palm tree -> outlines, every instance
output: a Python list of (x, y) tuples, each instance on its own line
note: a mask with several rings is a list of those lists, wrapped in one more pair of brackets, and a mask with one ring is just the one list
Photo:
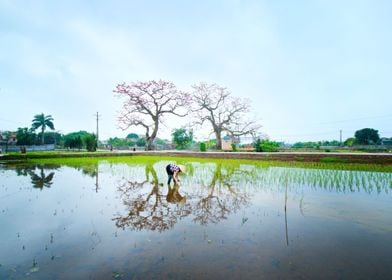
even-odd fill
[(53, 130), (54, 130), (53, 117), (50, 115), (45, 116), (42, 112), (42, 114), (39, 114), (35, 115), (33, 120), (32, 121), (32, 128), (35, 129), (39, 129), (37, 128), (41, 127), (42, 134), (41, 143), (43, 146), (44, 142), (44, 134), (46, 127), (48, 127)]

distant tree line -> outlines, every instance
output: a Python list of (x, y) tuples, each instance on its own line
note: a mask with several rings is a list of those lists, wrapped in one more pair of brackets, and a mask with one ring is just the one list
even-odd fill
[(317, 149), (321, 147), (322, 146), (339, 146), (341, 145), (340, 141), (336, 140), (332, 140), (330, 141), (311, 141), (301, 142), (297, 142), (294, 144), (293, 144), (292, 148), (308, 148), (310, 149), (315, 148)]
[(355, 132), (354, 137), (350, 137), (346, 139), (342, 144), (339, 140), (325, 141), (318, 141), (296, 142), (291, 148), (319, 148), (322, 146), (326, 147), (329, 146), (333, 146), (337, 147), (340, 146), (345, 146), (350, 147), (358, 145), (377, 145), (381, 144), (381, 139), (378, 130), (370, 128), (363, 128)]
[[(86, 149), (89, 151), (95, 151), (97, 148), (96, 138), (95, 134), (84, 131), (80, 131), (63, 135), (57, 132), (44, 132), (43, 137), (45, 144), (54, 144), (58, 147), (72, 149)], [(36, 134), (34, 130), (27, 128), (18, 128), (16, 133), (17, 145), (27, 146), (28, 145), (38, 145), (42, 144), (42, 132)]]
[[(95, 134), (84, 131), (74, 132), (67, 134), (63, 135), (58, 132), (49, 132), (45, 131), (47, 127), (54, 131), (53, 117), (50, 115), (45, 115), (42, 113), (34, 116), (31, 127), (21, 127), (17, 129), (16, 134), (16, 144), (22, 146), (33, 145), (50, 144), (54, 144), (59, 147), (71, 149), (86, 149), (89, 151), (96, 151), (97, 147), (97, 139)], [(37, 132), (38, 128), (40, 131)]]
[(61, 139), (61, 134), (57, 132), (44, 132), (42, 135), (42, 132), (38, 133), (36, 133), (34, 129), (25, 127), (23, 128), (18, 128), (16, 133), (17, 145), (41, 145), (42, 143), (49, 144), (56, 144), (60, 143)]
[(130, 133), (125, 137), (127, 138), (120, 138), (116, 137), (108, 139), (107, 144), (116, 149), (127, 149), (131, 147), (145, 147), (146, 143), (146, 139), (143, 137), (141, 137), (135, 133)]
[(95, 134), (93, 133), (89, 133), (85, 131), (80, 131), (78, 132), (73, 132), (62, 136), (60, 143), (60, 146), (63, 146), (64, 148), (73, 149), (85, 149), (92, 152), (97, 150), (97, 139)]

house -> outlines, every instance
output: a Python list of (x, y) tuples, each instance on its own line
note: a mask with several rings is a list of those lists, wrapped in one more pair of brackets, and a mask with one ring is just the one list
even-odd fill
[(222, 150), (232, 150), (232, 144), (235, 144), (237, 146), (240, 142), (240, 141), (239, 137), (235, 137), (229, 136), (227, 135), (222, 138)]
[(16, 135), (15, 133), (2, 133), (4, 134), (0, 134), (0, 144), (3, 145), (15, 145), (17, 144), (17, 140)]
[(8, 140), (8, 144), (11, 145), (16, 145), (17, 143), (17, 138), (15, 133), (13, 133), (9, 136)]
[(381, 145), (386, 146), (392, 146), (392, 138), (390, 139), (386, 138), (382, 138), (381, 141)]

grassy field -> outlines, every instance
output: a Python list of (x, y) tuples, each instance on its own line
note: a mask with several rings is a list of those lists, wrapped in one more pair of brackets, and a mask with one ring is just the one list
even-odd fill
[(17, 153), (11, 153), (0, 156), (0, 161), (4, 162), (9, 161), (34, 161), (35, 163), (56, 162), (59, 164), (96, 162), (104, 160), (109, 160), (112, 162), (138, 162), (155, 161), (162, 159), (181, 161), (193, 160), (200, 162), (216, 162), (241, 160), (241, 161), (259, 165), (288, 165), (310, 167), (310, 169), (313, 165), (324, 166), (329, 169), (339, 169), (344, 165), (346, 169), (364, 169), (368, 170), (372, 166), (377, 165), (379, 169), (386, 170), (390, 170), (392, 166), (392, 155), (376, 155), (363, 154), (355, 155), (327, 153), (321, 154), (305, 153), (301, 154), (285, 153), (229, 153), (225, 152), (219, 153), (208, 153), (194, 152), (188, 153), (174, 152), (115, 152), (99, 151), (94, 153), (82, 151), (78, 152), (58, 151), (49, 151), (45, 152), (29, 152), (25, 154)]

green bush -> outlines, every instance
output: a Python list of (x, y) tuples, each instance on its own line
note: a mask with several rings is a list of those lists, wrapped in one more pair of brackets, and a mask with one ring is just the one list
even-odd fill
[(253, 145), (257, 153), (258, 152), (262, 152), (261, 144), (261, 140), (259, 139), (257, 139), (255, 143)]
[(83, 147), (83, 143), (82, 139), (80, 135), (74, 135), (70, 136), (64, 137), (64, 147), (74, 149), (80, 149)]
[(201, 142), (200, 145), (200, 150), (201, 152), (205, 152), (206, 150), (206, 144), (203, 142)]
[(84, 139), (83, 139), (86, 146), (87, 151), (91, 152), (95, 152), (97, 148), (97, 140), (95, 134), (90, 134), (86, 136), (85, 135)]
[(177, 129), (173, 130), (172, 135), (172, 139), (174, 144), (175, 143), (177, 149), (181, 150), (189, 148), (189, 147), (193, 142), (193, 132), (192, 130), (188, 130), (184, 128), (179, 128), (181, 129)]
[(232, 143), (231, 145), (232, 151), (236, 152), (237, 150), (236, 144)]
[(256, 150), (256, 152), (277, 152), (279, 147), (279, 143), (274, 141), (266, 140), (268, 139), (262, 140), (258, 139), (254, 144), (254, 146)]

